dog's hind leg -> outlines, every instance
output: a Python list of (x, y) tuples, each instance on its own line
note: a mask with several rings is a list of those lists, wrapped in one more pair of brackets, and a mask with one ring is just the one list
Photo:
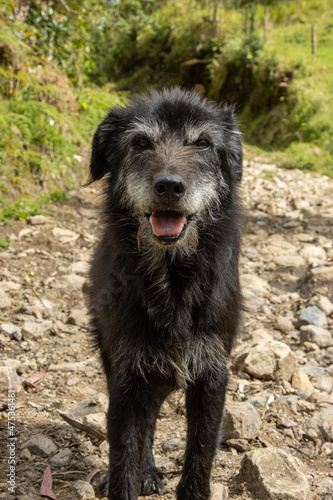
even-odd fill
[(186, 403), (187, 423), (188, 427), (187, 434), (187, 441), (184, 464), (181, 479), (177, 488), (177, 500), (208, 500), (210, 496), (210, 477), (212, 465), (216, 449), (222, 418), (225, 394), (228, 376), (226, 369), (224, 372), (217, 374), (210, 374), (194, 382), (186, 391)]

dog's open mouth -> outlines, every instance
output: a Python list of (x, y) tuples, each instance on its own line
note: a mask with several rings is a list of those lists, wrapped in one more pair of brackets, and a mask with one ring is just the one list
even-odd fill
[(188, 217), (183, 213), (178, 212), (170, 210), (165, 211), (155, 211), (147, 215), (154, 235), (161, 240), (169, 241), (173, 241), (178, 239), (185, 230), (187, 224), (192, 217)]

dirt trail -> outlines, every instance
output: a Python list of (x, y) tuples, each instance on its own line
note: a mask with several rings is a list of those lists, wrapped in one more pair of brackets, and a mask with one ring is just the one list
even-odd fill
[[(333, 257), (332, 240), (333, 218), (333, 183), (323, 176), (280, 170), (271, 165), (264, 165), (258, 161), (245, 162), (242, 192), (246, 209), (246, 219), (241, 267), (243, 285), (248, 310), (245, 314), (242, 341), (243, 351), (236, 350), (233, 369), (227, 397), (227, 407), (238, 408), (234, 403), (243, 403), (242, 416), (229, 413), (228, 438), (215, 456), (212, 483), (225, 485), (215, 498), (226, 498), (227, 490), (230, 499), (256, 498), (245, 481), (239, 482), (236, 477), (245, 451), (275, 446), (303, 461), (311, 490), (310, 499), (333, 499), (333, 388), (332, 301)], [(53, 213), (45, 219), (31, 218), (30, 223), (19, 221), (0, 226), (0, 235), (11, 239), (10, 247), (0, 252), (0, 383), (1, 389), (0, 410), (1, 452), (0, 499), (37, 500), (45, 469), (51, 464), (54, 494), (58, 500), (95, 498), (90, 489), (81, 482), (90, 472), (107, 467), (107, 442), (65, 423), (60, 412), (102, 434), (105, 430), (106, 385), (98, 359), (89, 342), (84, 293), (87, 268), (99, 225), (96, 209), (98, 197), (95, 189), (88, 188), (71, 194), (65, 203), (53, 206)], [(185, 419), (182, 393), (175, 393), (163, 406), (158, 422), (155, 447), (157, 465), (167, 472), (166, 499), (173, 499), (184, 452)], [(10, 437), (15, 437), (15, 494), (8, 490)], [(280, 343), (289, 347), (285, 365), (276, 350), (272, 358), (281, 360), (269, 367), (262, 367), (270, 354), (260, 355), (260, 349), (281, 349)], [(10, 427), (8, 389), (15, 390), (15, 426)], [(253, 416), (246, 402), (260, 415), (259, 425), (253, 428)]]

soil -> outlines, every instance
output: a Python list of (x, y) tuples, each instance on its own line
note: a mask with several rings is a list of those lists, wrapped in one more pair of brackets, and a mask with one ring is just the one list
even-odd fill
[[(84, 286), (86, 270), (99, 228), (97, 215), (98, 187), (69, 193), (68, 200), (61, 204), (54, 204), (46, 224), (29, 224), (25, 221), (14, 221), (0, 227), (0, 235), (11, 239), (11, 245), (0, 252), (0, 286), (11, 304), (0, 310), (0, 325), (12, 324), (18, 327), (22, 337), (14, 338), (0, 329), (0, 360), (14, 360), (21, 386), (17, 388), (14, 435), (16, 439), (15, 493), (8, 492), (8, 387), (3, 387), (0, 403), (1, 458), (0, 499), (38, 500), (45, 469), (51, 464), (55, 453), (42, 456), (21, 447), (32, 437), (39, 434), (50, 437), (59, 450), (70, 449), (68, 463), (51, 466), (53, 483), (52, 489), (58, 500), (85, 498), (74, 493), (73, 483), (88, 476), (93, 471), (107, 468), (107, 443), (101, 439), (105, 430), (102, 418), (96, 427), (89, 421), (84, 432), (65, 422), (60, 413), (68, 415), (77, 421), (83, 421), (74, 410), (86, 399), (99, 416), (105, 409), (106, 402), (99, 394), (107, 394), (105, 379), (96, 353), (90, 341), (85, 305)], [(262, 421), (258, 435), (246, 441), (246, 447), (251, 450), (271, 446), (278, 447), (299, 458), (304, 463), (313, 499), (332, 497), (320, 492), (320, 480), (333, 477), (333, 439), (307, 435), (303, 430), (304, 420), (319, 410), (333, 405), (333, 396), (329, 381), (332, 376), (333, 351), (331, 346), (304, 345), (300, 342), (298, 318), (301, 311), (320, 295), (332, 300), (331, 281), (324, 272), (314, 279), (312, 270), (332, 266), (333, 184), (326, 177), (294, 171), (285, 171), (271, 165), (263, 165), (259, 159), (246, 163), (242, 190), (246, 215), (241, 273), (261, 277), (269, 286), (262, 291), (246, 290), (247, 310), (244, 314), (242, 342), (253, 339), (253, 332), (261, 329), (289, 346), (297, 358), (300, 367), (312, 361), (324, 369), (328, 389), (315, 388), (310, 396), (296, 390), (289, 381), (263, 380), (255, 379), (245, 372), (237, 372), (232, 368), (226, 404), (245, 401), (254, 396), (272, 395), (264, 405), (256, 405)], [(156, 463), (166, 472), (166, 492), (164, 496), (152, 495), (151, 500), (175, 499), (175, 488), (179, 479), (185, 443), (184, 395), (177, 391), (165, 402), (158, 419), (155, 444)], [(238, 451), (236, 446), (222, 444), (216, 455), (212, 475), (212, 483), (223, 483), (228, 489), (229, 498), (234, 500), (256, 498), (237, 477), (244, 451)], [(300, 256), (309, 246), (324, 250), (304, 257), (304, 262), (286, 266), (275, 260), (276, 255)], [(291, 321), (293, 328), (284, 332), (277, 321), (282, 317)], [(278, 246), (273, 237), (280, 237), (289, 247)], [(90, 435), (91, 428), (99, 428), (100, 438)], [(328, 329), (332, 331), (332, 316), (327, 313)], [(25, 322), (35, 323), (36, 329), (29, 330)], [(73, 233), (54, 232), (55, 228), (69, 230)], [(38, 326), (42, 325), (43, 333), (38, 334)]]

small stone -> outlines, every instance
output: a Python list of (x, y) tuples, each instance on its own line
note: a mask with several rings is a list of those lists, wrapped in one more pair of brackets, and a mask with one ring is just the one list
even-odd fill
[(279, 266), (283, 267), (298, 268), (306, 265), (306, 262), (304, 258), (300, 256), (296, 255), (291, 255), (287, 254), (289, 255), (280, 255), (276, 256), (273, 258), (273, 262)]
[(51, 466), (56, 467), (60, 467), (68, 465), (70, 462), (72, 454), (71, 450), (68, 448), (64, 448), (66, 449), (61, 450), (55, 455), (50, 459)]
[(333, 345), (333, 338), (331, 333), (327, 330), (318, 326), (312, 325), (307, 325), (300, 328), (300, 339), (301, 343), (308, 342), (317, 344), (320, 348), (324, 348)]
[(262, 340), (251, 346), (248, 354), (244, 360), (244, 370), (254, 377), (266, 380), (290, 380), (293, 372), (298, 364), (295, 356), (287, 345), (278, 341), (270, 341)]
[(78, 261), (71, 265), (71, 271), (75, 274), (80, 274), (85, 275), (89, 272), (90, 266), (90, 265), (88, 262), (84, 261)]
[(288, 333), (294, 329), (293, 323), (292, 322), (289, 318), (282, 316), (278, 316), (276, 322), (277, 320), (277, 325), (280, 331), (281, 331), (284, 333)]
[(241, 470), (239, 476), (240, 482), (246, 482), (249, 489), (254, 495), (262, 500), (306, 500), (310, 499), (310, 487), (306, 475), (306, 471), (304, 466), (300, 460), (282, 450), (275, 448), (267, 448), (251, 451), (245, 454), (241, 463)]
[(326, 316), (330, 316), (333, 312), (333, 304), (328, 297), (321, 295), (317, 296), (316, 296), (311, 299), (311, 303), (312, 305), (316, 305)]
[(325, 250), (322, 247), (314, 245), (307, 245), (300, 251), (300, 255), (306, 259), (317, 259), (321, 261), (326, 261), (327, 257)]
[(306, 341), (305, 340), (304, 345), (303, 343), (306, 352), (320, 351), (320, 350), (319, 346), (315, 343), (310, 342)]
[(316, 493), (318, 495), (324, 500), (329, 499), (331, 500), (333, 495), (333, 478), (329, 477), (327, 477), (320, 480), (317, 486)]
[(15, 368), (7, 366), (0, 366), (0, 388), (1, 392), (7, 392), (8, 390), (16, 392), (20, 392), (23, 388), (21, 381), (17, 373)]
[(78, 309), (72, 309), (70, 312), (68, 319), (69, 323), (73, 324), (74, 325), (83, 325), (87, 324), (88, 320), (88, 318), (85, 308), (84, 310)]
[(241, 452), (245, 452), (250, 450), (250, 447), (248, 441), (245, 439), (230, 439), (226, 441), (226, 444), (230, 447), (232, 447)]
[(53, 323), (49, 320), (44, 320), (46, 321), (37, 322), (25, 321), (22, 327), (22, 333), (26, 339), (39, 339), (48, 335), (53, 332)]
[(318, 411), (312, 416), (304, 421), (303, 426), (303, 430), (306, 435), (316, 439), (318, 438), (328, 442), (333, 442), (333, 406), (329, 406), (323, 408)]
[(274, 339), (273, 335), (268, 332), (264, 328), (260, 328), (258, 329), (257, 329), (251, 333), (251, 338), (253, 341), (254, 342), (260, 340), (266, 340), (273, 341)]
[(34, 455), (43, 456), (49, 456), (55, 454), (57, 451), (57, 447), (53, 441), (53, 440), (48, 437), (41, 434), (37, 434), (39, 435), (34, 436), (22, 445), (22, 450), (27, 449)]
[(319, 379), (319, 380), (314, 382), (314, 386), (317, 390), (331, 394), (333, 387), (333, 377), (327, 375), (320, 378)]
[(180, 438), (174, 438), (168, 440), (162, 444), (162, 448), (166, 451), (184, 449), (185, 447), (185, 441)]
[(292, 388), (297, 389), (302, 392), (308, 397), (310, 397), (314, 390), (314, 387), (310, 381), (310, 380), (307, 374), (301, 371), (295, 371), (292, 377)]
[(216, 484), (211, 484), (211, 493), (210, 500), (227, 500), (229, 496), (228, 493), (228, 488), (222, 484), (218, 483)]
[(29, 224), (34, 225), (41, 225), (46, 224), (50, 222), (50, 219), (42, 215), (36, 215), (34, 216), (30, 216), (26, 218), (26, 222)]
[(323, 328), (327, 326), (327, 319), (324, 313), (316, 306), (310, 306), (303, 310), (299, 317), (298, 324), (299, 328), (300, 326), (309, 325), (307, 324), (318, 326)]
[(104, 413), (96, 413), (85, 415), (83, 418), (83, 423), (89, 427), (103, 433), (105, 433), (107, 425), (106, 416), (107, 415), (103, 412)]
[(310, 275), (313, 280), (328, 281), (330, 282), (333, 278), (333, 266), (318, 266), (320, 267), (313, 268), (311, 269), (310, 274)]
[(79, 237), (79, 234), (67, 229), (56, 227), (52, 230), (53, 235), (58, 239), (61, 241), (64, 241), (70, 238), (74, 238)]
[(222, 431), (223, 438), (223, 442), (233, 439), (246, 439), (250, 440), (255, 438), (257, 436), (261, 426), (261, 418), (254, 406), (247, 402), (241, 402), (228, 405), (225, 408)]
[(76, 495), (76, 498), (80, 500), (95, 500), (95, 494), (94, 489), (92, 485), (86, 481), (82, 480), (79, 480), (74, 483), (71, 486)]
[(30, 461), (31, 459), (31, 454), (29, 450), (27, 449), (23, 449), (25, 450), (22, 450), (20, 454), (20, 458), (25, 460)]
[(0, 309), (6, 309), (12, 306), (12, 299), (0, 288)]
[(268, 282), (254, 274), (242, 274), (240, 278), (242, 287), (251, 289), (258, 293), (265, 294), (270, 292), (271, 288)]
[(21, 331), (19, 327), (13, 324), (9, 323), (5, 323), (0, 325), (0, 331), (4, 332), (6, 334), (11, 338), (15, 338), (17, 340), (21, 340), (22, 338), (22, 336)]
[(76, 274), (69, 274), (71, 275), (66, 275), (58, 277), (58, 283), (64, 287), (68, 286), (69, 285), (74, 288), (81, 290), (86, 280), (85, 278)]

